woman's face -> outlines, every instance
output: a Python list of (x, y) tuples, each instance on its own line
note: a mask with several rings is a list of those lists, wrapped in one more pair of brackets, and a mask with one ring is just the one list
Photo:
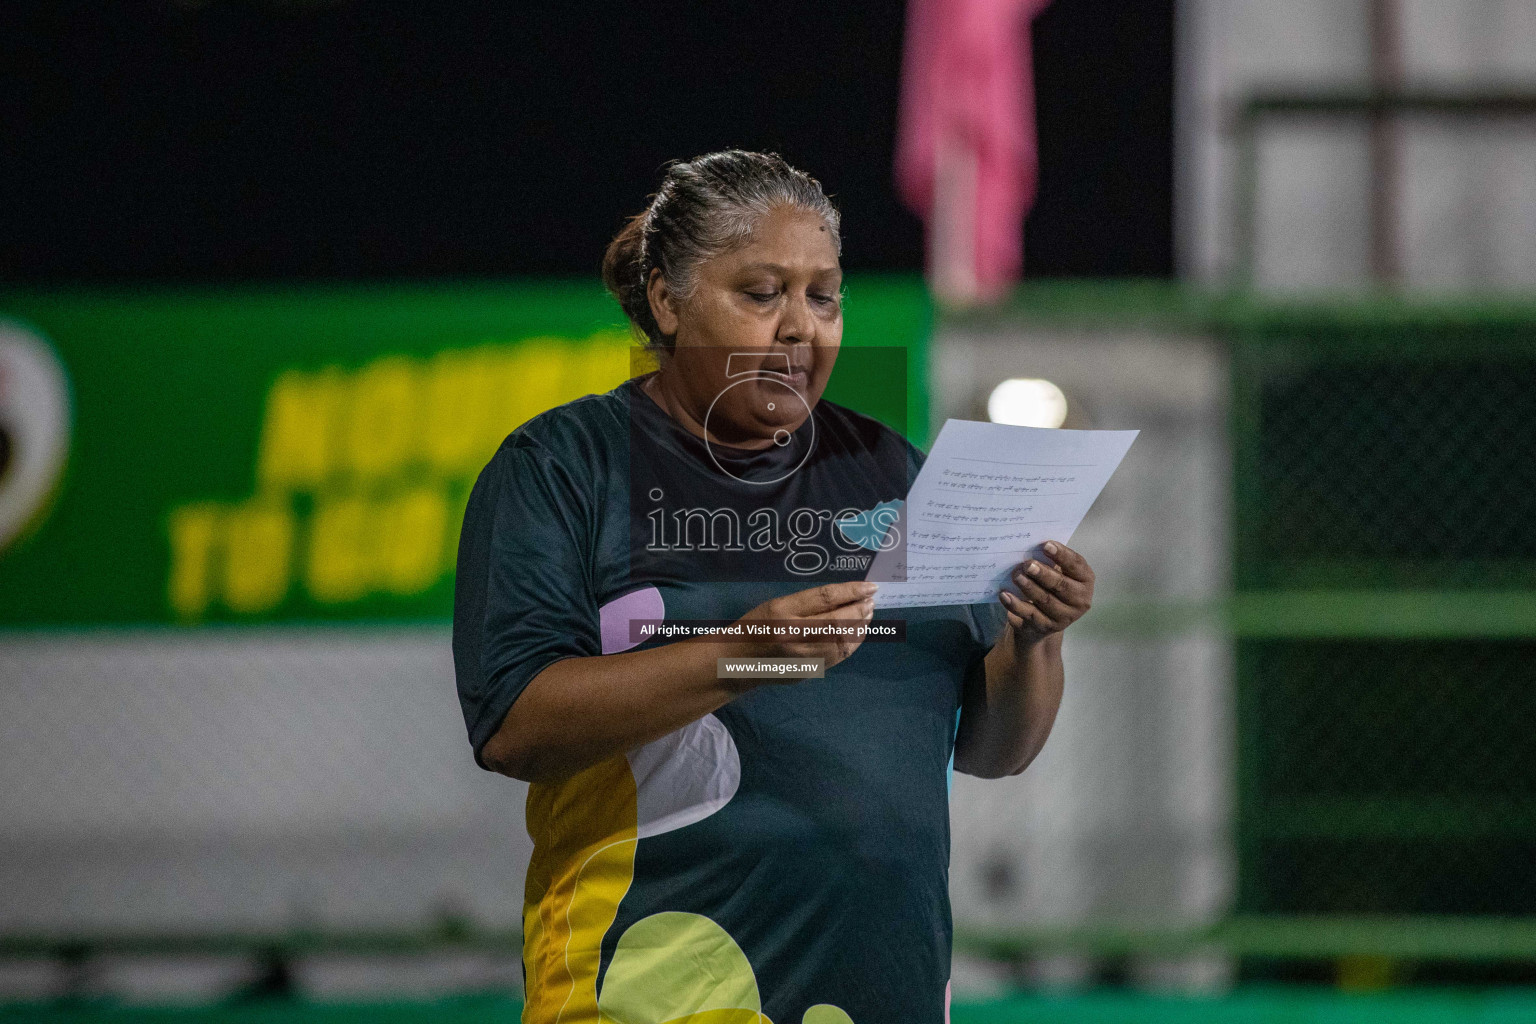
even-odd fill
[(842, 335), (841, 270), (832, 234), (818, 214), (782, 205), (763, 217), (748, 242), (701, 265), (692, 294), (684, 301), (669, 291), (658, 271), (650, 282), (651, 305), (661, 331), (675, 338), (674, 350), (662, 362), (661, 386), (695, 424), (704, 427), (707, 439), (744, 447), (766, 446), (799, 428), (819, 400), (835, 363)]

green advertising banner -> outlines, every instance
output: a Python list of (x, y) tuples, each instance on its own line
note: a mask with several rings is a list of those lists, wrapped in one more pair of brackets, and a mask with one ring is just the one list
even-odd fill
[[(555, 404), (615, 386), (644, 365), (616, 305), (595, 281), (469, 285), (134, 293), (64, 292), (0, 294), (0, 625), (11, 627), (330, 621), (444, 621), (451, 615), (453, 564), (462, 509), (479, 469), (512, 428)], [(884, 420), (920, 442), (926, 425), (925, 358), (930, 311), (919, 280), (854, 278), (848, 286), (844, 351), (826, 396)]]

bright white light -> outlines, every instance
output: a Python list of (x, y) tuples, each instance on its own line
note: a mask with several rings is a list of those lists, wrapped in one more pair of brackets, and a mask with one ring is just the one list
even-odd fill
[(1001, 382), (992, 392), (987, 403), (987, 411), (990, 420), (997, 423), (1046, 428), (1059, 428), (1065, 420), (1068, 407), (1066, 396), (1058, 386), (1048, 380), (1013, 378)]

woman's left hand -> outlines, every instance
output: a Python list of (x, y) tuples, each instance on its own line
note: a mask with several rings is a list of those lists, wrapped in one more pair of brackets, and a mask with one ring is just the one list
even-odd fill
[(1018, 640), (1032, 644), (1064, 629), (1083, 616), (1091, 607), (1095, 578), (1093, 570), (1080, 554), (1057, 542), (1046, 542), (1044, 551), (1055, 563), (1054, 567), (1042, 561), (1028, 560), (1015, 567), (1011, 575), (1023, 598), (1009, 591), (1001, 591), (1000, 598)]

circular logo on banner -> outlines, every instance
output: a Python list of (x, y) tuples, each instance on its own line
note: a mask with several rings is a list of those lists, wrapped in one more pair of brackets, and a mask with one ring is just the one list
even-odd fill
[(0, 552), (43, 517), (60, 478), (69, 448), (71, 418), (68, 382), (65, 370), (49, 345), (38, 335), (13, 322), (0, 320)]

